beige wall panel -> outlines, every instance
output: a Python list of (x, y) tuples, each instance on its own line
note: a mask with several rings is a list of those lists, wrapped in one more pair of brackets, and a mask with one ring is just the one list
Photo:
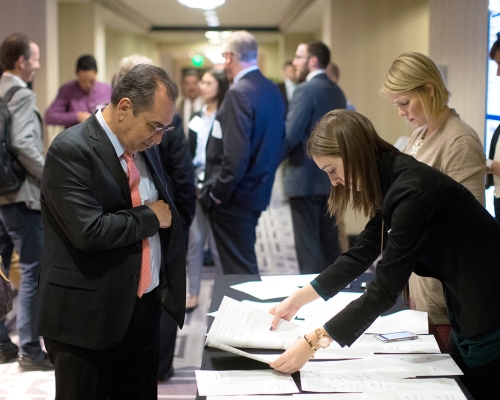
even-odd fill
[(331, 8), (331, 26), (327, 29), (333, 36), (331, 40), (332, 60), (338, 64), (341, 72), (340, 84), (348, 99), (354, 104), (358, 111), (370, 119), (381, 136), (393, 144), (399, 136), (411, 134), (411, 130), (402, 118), (398, 117), (396, 111), (387, 99), (380, 96), (379, 90), (393, 60), (400, 54), (407, 51), (416, 51), (427, 54), (429, 38), (429, 17), (427, 0), (414, 0), (410, 2), (404, 2), (397, 0), (331, 0), (333, 4)]
[(447, 74), (447, 86), (452, 94), (449, 105), (455, 108), (461, 117), (465, 121), (475, 129), (483, 143), (484, 142), (486, 90), (486, 70), (488, 58), (488, 0), (430, 0), (430, 36), (429, 55), (438, 65), (446, 67)]
[(155, 64), (160, 65), (160, 55), (157, 44), (144, 35), (140, 35), (132, 33), (120, 32), (106, 28), (106, 41), (105, 45), (106, 51), (106, 69), (105, 78), (106, 82), (111, 83), (111, 79), (118, 69), (119, 61), (124, 57), (137, 53), (143, 55), (152, 59)]
[[(60, 56), (59, 63), (59, 77), (61, 85), (71, 80), (75, 79), (75, 69), (77, 59), (82, 55), (87, 54), (91, 54), (95, 56), (95, 39), (97, 26), (96, 26), (94, 10), (96, 5), (88, 3), (64, 3), (59, 3), (59, 52)], [(102, 68), (98, 61), (98, 68)]]
[(57, 31), (57, 0), (18, 0), (14, 1), (10, 0), (0, 0), (0, 42), (4, 40), (7, 36), (15, 32), (19, 32), (24, 33), (31, 37), (39, 45), (40, 51), (40, 60), (41, 68), (36, 74), (33, 83), (33, 88), (37, 95), (37, 104), (42, 116), (50, 103), (57, 90), (58, 72), (57, 60), (58, 56)]

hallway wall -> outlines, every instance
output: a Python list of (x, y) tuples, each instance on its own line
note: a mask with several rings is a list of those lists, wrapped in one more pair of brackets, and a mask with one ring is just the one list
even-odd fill
[(486, 78), (489, 48), (488, 50), (488, 29), (489, 21), (488, 0), (430, 0), (429, 56), (440, 65), (445, 66), (447, 70), (447, 85), (452, 95), (449, 105), (455, 108), (463, 120), (469, 124), (478, 133), (480, 140), (484, 141), (486, 107)]
[(427, 54), (429, 39), (429, 9), (427, 0), (416, 0), (409, 2), (386, 0), (369, 1), (363, 0), (323, 0), (332, 4), (329, 8), (331, 25), (324, 24), (330, 37), (324, 37), (325, 42), (330, 42), (333, 61), (339, 65), (340, 73), (340, 84), (349, 100), (356, 107), (357, 111), (365, 115), (370, 119), (381, 136), (393, 144), (400, 135), (407, 135), (411, 133), (388, 100), (380, 96), (379, 91), (392, 61), (400, 54), (406, 51), (416, 51)]

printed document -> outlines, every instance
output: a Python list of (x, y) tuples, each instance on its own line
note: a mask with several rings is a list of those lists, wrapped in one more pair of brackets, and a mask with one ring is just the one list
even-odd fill
[(228, 297), (224, 297), (217, 313), (214, 321), (207, 335), (206, 344), (213, 347), (217, 347), (217, 342), (234, 347), (247, 348), (254, 348), (283, 350), (287, 348), (302, 335), (301, 327), (295, 324), (285, 320), (281, 320), (277, 329), (273, 331), (269, 330), (271, 326), (273, 315), (240, 302)]
[(278, 394), (299, 393), (297, 386), (290, 375), (285, 374), (272, 370), (255, 370), (241, 371), (237, 370), (229, 371), (217, 371), (197, 370), (195, 371), (198, 389), (200, 396), (219, 395), (269, 394)]

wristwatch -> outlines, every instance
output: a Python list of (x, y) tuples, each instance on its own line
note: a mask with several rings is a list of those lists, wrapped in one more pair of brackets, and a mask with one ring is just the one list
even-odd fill
[(332, 341), (332, 340), (329, 336), (325, 335), (321, 329), (319, 328), (318, 328), (314, 331), (316, 335), (318, 340), (317, 344), (319, 348), (327, 348), (330, 344)]

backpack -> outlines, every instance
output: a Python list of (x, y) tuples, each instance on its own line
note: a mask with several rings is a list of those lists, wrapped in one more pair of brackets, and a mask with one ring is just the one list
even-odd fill
[(26, 171), (18, 159), (15, 151), (12, 147), (11, 134), (11, 116), (7, 105), (17, 90), (21, 89), (20, 85), (9, 88), (2, 100), (0, 96), (0, 183), (0, 195), (3, 195), (17, 191), (21, 186), (25, 179)]

